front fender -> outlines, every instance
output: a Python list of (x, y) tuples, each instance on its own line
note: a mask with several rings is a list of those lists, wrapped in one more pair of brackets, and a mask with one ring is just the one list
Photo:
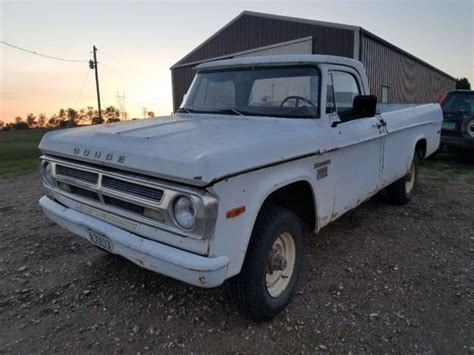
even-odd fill
[[(246, 253), (248, 245), (259, 211), (266, 200), (272, 193), (285, 186), (300, 181), (307, 182), (312, 189), (316, 215), (317, 215), (318, 201), (317, 191), (314, 185), (314, 157), (256, 170), (216, 183), (212, 188), (219, 197), (219, 211), (214, 236), (210, 243), (209, 256), (224, 255), (229, 257), (230, 262), (228, 270), (228, 278), (240, 272)], [(225, 212), (245, 205), (245, 212), (237, 217), (228, 219)]]

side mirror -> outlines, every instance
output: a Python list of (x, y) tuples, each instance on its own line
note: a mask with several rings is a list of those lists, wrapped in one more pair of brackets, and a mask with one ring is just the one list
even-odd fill
[(352, 109), (347, 110), (339, 114), (340, 121), (333, 122), (331, 126), (334, 127), (341, 123), (351, 121), (357, 119), (363, 118), (374, 117), (376, 114), (377, 97), (373, 95), (359, 95), (353, 98), (353, 105)]
[(367, 117), (374, 117), (376, 114), (377, 97), (373, 95), (357, 95), (353, 100), (352, 119)]

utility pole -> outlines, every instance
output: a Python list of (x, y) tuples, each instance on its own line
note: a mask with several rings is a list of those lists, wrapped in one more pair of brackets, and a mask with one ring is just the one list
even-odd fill
[(116, 96), (120, 112), (120, 117), (122, 120), (126, 120), (128, 119), (128, 115), (126, 111), (126, 96), (124, 91), (122, 95), (121, 96), (117, 90), (116, 95)]
[(96, 53), (97, 49), (95, 45), (93, 47), (93, 60), (89, 60), (89, 65), (90, 69), (95, 69), (96, 90), (97, 92), (98, 109), (99, 119), (100, 123), (103, 123), (101, 108), (100, 94), (99, 85), (98, 70)]

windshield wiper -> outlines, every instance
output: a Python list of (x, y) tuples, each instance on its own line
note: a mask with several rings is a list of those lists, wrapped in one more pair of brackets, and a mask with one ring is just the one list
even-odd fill
[(192, 117), (193, 115), (193, 111), (184, 107), (180, 107), (177, 111), (177, 113), (187, 113), (191, 115)]
[(245, 116), (249, 114), (247, 112), (238, 110), (234, 108), (229, 108), (231, 109), (220, 109), (215, 111), (211, 111), (214, 113), (223, 114), (234, 114), (242, 116)]

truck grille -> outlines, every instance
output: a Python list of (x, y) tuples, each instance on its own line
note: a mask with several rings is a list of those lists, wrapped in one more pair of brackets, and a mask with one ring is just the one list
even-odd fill
[(56, 174), (59, 175), (69, 178), (76, 179), (80, 181), (89, 183), (93, 184), (97, 184), (98, 180), (98, 174), (93, 172), (77, 169), (61, 165), (56, 165)]
[(95, 167), (75, 165), (59, 162), (55, 164), (55, 170), (58, 188), (71, 194), (106, 205), (113, 206), (140, 215), (144, 215), (145, 208), (152, 209), (158, 207), (162, 200), (165, 193), (164, 189), (154, 186), (152, 182), (147, 186), (147, 180), (136, 181), (134, 177), (129, 178), (122, 174), (104, 170), (99, 170)]
[(148, 199), (152, 200), (156, 202), (160, 202), (163, 196), (164, 191), (160, 189), (150, 187), (139, 184), (137, 184), (119, 179), (104, 175), (102, 179), (102, 186), (108, 189), (114, 190), (129, 194)]

